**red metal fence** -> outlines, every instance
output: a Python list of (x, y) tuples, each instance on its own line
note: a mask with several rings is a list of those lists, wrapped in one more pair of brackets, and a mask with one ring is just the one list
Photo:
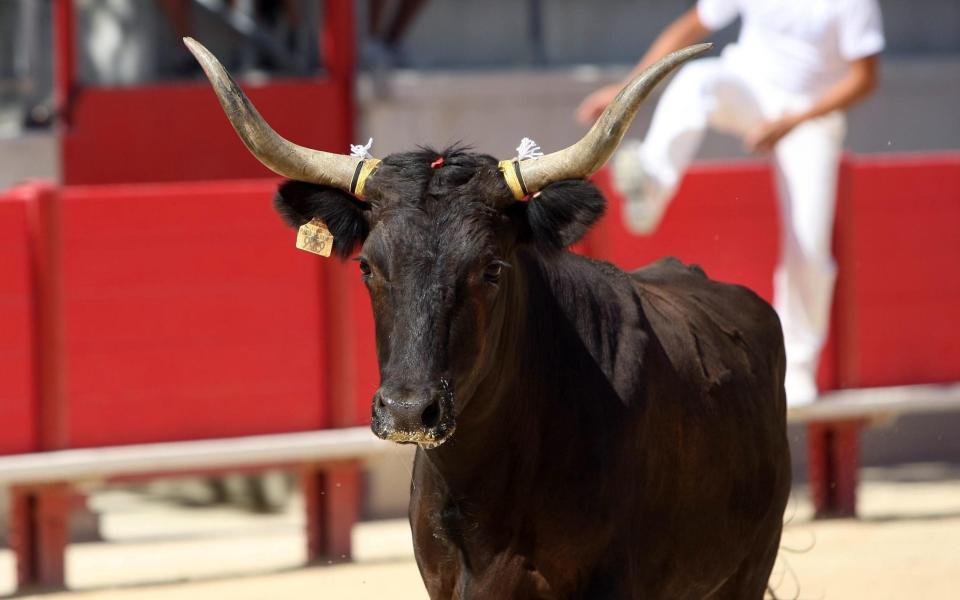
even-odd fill
[[(53, 187), (48, 184), (26, 184), (0, 195), (0, 392), (0, 454), (316, 430), (364, 422), (343, 382), (354, 381), (355, 365), (340, 336), (349, 335), (334, 298), (343, 284), (329, 274), (344, 268), (294, 250), (294, 232), (280, 222), (270, 205), (275, 179), (197, 183)], [(17, 555), (20, 585), (62, 586), (68, 516), (73, 494), (68, 483), (15, 489), (11, 519), (11, 543)], [(307, 493), (308, 557), (350, 555), (350, 529), (359, 508), (358, 464), (342, 462), (304, 465), (302, 479)]]
[[(369, 303), (352, 264), (318, 259), (293, 248), (294, 232), (282, 225), (270, 206), (273, 180), (101, 186), (23, 186), (7, 192), (0, 203), (0, 268), (1, 336), (0, 450), (6, 452), (285, 432), (365, 423), (378, 380)], [(829, 388), (960, 381), (960, 285), (955, 274), (960, 260), (960, 156), (847, 160), (843, 169), (835, 246), (840, 272), (829, 353), (821, 381)], [(699, 167), (686, 178), (659, 231), (648, 239), (629, 236), (620, 226), (618, 198), (611, 192), (609, 213), (587, 240), (587, 252), (630, 269), (667, 254), (702, 265), (713, 278), (747, 284), (769, 299), (776, 252), (777, 227), (769, 177), (764, 167), (749, 164)]]
[(837, 370), (839, 388), (867, 387), (960, 380), (960, 157), (943, 155), (900, 158), (859, 158), (847, 172), (841, 186), (843, 234), (844, 244), (838, 249), (843, 296), (834, 321), (838, 344)]
[(290, 231), (278, 223), (269, 203), (274, 182), (236, 181), (210, 184), (66, 187), (61, 197), (65, 391), (70, 409), (66, 440), (70, 448), (308, 430), (329, 426), (324, 345), (328, 338), (325, 325), (326, 292), (321, 263), (290, 249)]

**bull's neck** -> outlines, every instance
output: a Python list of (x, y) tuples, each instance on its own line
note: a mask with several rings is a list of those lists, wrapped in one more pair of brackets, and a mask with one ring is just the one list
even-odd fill
[(458, 404), (464, 408), (457, 416), (457, 431), (449, 442), (426, 454), (448, 483), (456, 486), (458, 477), (466, 484), (475, 478), (476, 472), (493, 464), (502, 465), (521, 460), (517, 453), (536, 462), (536, 457), (546, 451), (555, 452), (556, 432), (563, 431), (576, 436), (594, 416), (608, 413), (600, 406), (584, 407), (584, 403), (617, 403), (616, 393), (610, 387), (613, 365), (607, 364), (609, 339), (596, 332), (617, 332), (619, 313), (610, 309), (615, 293), (629, 293), (627, 276), (567, 252), (556, 252), (546, 255), (530, 248), (518, 251), (511, 261), (513, 267), (494, 308), (483, 355), (471, 377), (457, 386)]

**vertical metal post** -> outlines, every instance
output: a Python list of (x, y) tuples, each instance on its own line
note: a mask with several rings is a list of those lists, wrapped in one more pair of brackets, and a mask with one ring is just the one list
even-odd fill
[(859, 439), (864, 423), (860, 421), (845, 421), (836, 423), (811, 423), (808, 427), (807, 443), (808, 453), (808, 476), (812, 500), (816, 518), (831, 518), (856, 517), (856, 510), (859, 463)]
[[(859, 464), (859, 437), (865, 423), (855, 420), (849, 421), (810, 424), (808, 428), (808, 448), (809, 480), (816, 518), (856, 517)], [(846, 155), (841, 162), (838, 180), (834, 240), (834, 251), (839, 269), (832, 310), (833, 360), (833, 385), (840, 388), (861, 386), (859, 381), (856, 345), (857, 337), (856, 333), (857, 321), (850, 291), (856, 287), (855, 259), (852, 255), (854, 238), (852, 162)]]
[(69, 518), (72, 493), (69, 484), (53, 484), (33, 489), (15, 489), (12, 494), (10, 534), (10, 543), (17, 559), (17, 577), (18, 591), (62, 589), (65, 585), (65, 551), (69, 536)]
[(323, 28), (320, 37), (320, 50), (327, 77), (334, 83), (337, 90), (341, 112), (339, 118), (348, 124), (348, 142), (354, 138), (356, 112), (354, 104), (354, 90), (356, 70), (356, 46), (353, 2), (349, 0), (324, 0)]
[(13, 488), (10, 495), (9, 532), (9, 543), (16, 559), (17, 589), (22, 592), (25, 588), (37, 583), (39, 570), (36, 563), (36, 541), (37, 535), (35, 529), (37, 523), (36, 514), (36, 500), (29, 491)]
[(855, 214), (855, 182), (857, 169), (855, 160), (850, 155), (844, 155), (839, 166), (834, 237), (834, 253), (838, 270), (831, 319), (831, 332), (834, 337), (835, 384), (837, 388), (852, 388), (865, 387), (862, 375), (859, 342), (860, 317), (855, 293), (858, 288), (858, 266), (860, 258), (856, 255), (857, 221)]
[(834, 428), (833, 451), (835, 465), (834, 470), (835, 487), (834, 492), (834, 513), (838, 516), (855, 517), (857, 513), (857, 491), (859, 479), (860, 436), (864, 423), (857, 421), (849, 421), (836, 424)]
[[(39, 450), (58, 450), (68, 447), (67, 408), (65, 394), (65, 348), (62, 296), (60, 193), (52, 184), (28, 184), (13, 190), (10, 194), (21, 195), (29, 204), (29, 228), (33, 306), (36, 395), (37, 438)], [(69, 533), (69, 520), (72, 491), (68, 483), (14, 490), (11, 526), (11, 544), (17, 558), (18, 583), (21, 587), (60, 588), (65, 584), (64, 560)]]
[(62, 251), (60, 191), (51, 184), (30, 184), (16, 191), (30, 198), (30, 230), (32, 282), (34, 301), (34, 332), (36, 359), (36, 387), (38, 395), (38, 437), (40, 449), (47, 451), (68, 448), (67, 410), (64, 373), (65, 369), (65, 349), (61, 261)]
[(311, 465), (304, 467), (302, 479), (305, 502), (308, 507), (307, 561), (333, 563), (351, 560), (352, 544), (351, 539), (353, 526), (359, 516), (361, 482), (359, 463), (350, 461), (321, 465)]
[(814, 508), (815, 517), (819, 517), (826, 513), (831, 502), (830, 480), (832, 479), (831, 466), (829, 458), (829, 438), (827, 426), (821, 423), (810, 423), (807, 428), (807, 455), (808, 481), (810, 489), (811, 500)]
[(55, 109), (61, 124), (68, 127), (70, 123), (70, 108), (74, 92), (77, 84), (76, 71), (76, 25), (74, 0), (54, 0), (53, 14), (54, 78), (54, 91)]
[[(343, 561), (351, 559), (351, 530), (358, 518), (361, 498), (361, 471), (359, 462), (346, 461), (333, 464), (309, 465), (303, 469), (301, 479), (304, 491), (307, 528), (308, 561)], [(331, 263), (324, 265), (324, 285), (328, 288), (325, 320), (328, 342), (324, 367), (327, 377), (329, 406), (326, 427), (342, 427), (355, 425), (355, 391), (356, 355), (352, 311), (353, 279), (344, 265)], [(352, 140), (355, 123), (354, 84), (356, 59), (353, 4), (351, 0), (324, 0), (323, 28), (320, 37), (320, 50), (327, 77), (334, 85), (338, 95), (340, 116), (348, 125), (348, 136)]]
[(527, 26), (527, 50), (529, 62), (536, 66), (542, 66), (546, 64), (546, 55), (543, 31), (543, 9), (542, 0), (527, 0), (526, 6)]

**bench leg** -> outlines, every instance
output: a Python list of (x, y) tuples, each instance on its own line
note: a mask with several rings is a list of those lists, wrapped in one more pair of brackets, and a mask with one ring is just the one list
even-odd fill
[(348, 461), (339, 463), (304, 467), (302, 481), (305, 502), (307, 529), (307, 562), (324, 562), (331, 563), (348, 561), (352, 559), (351, 539), (352, 529), (359, 517), (361, 494), (361, 471), (359, 463)]
[(808, 475), (812, 499), (816, 518), (831, 518), (856, 517), (856, 512), (859, 460), (859, 437), (864, 424), (858, 420), (832, 423), (813, 423), (808, 426)]
[(10, 543), (16, 558), (18, 590), (36, 589), (49, 590), (65, 588), (65, 556), (69, 535), (69, 521), (72, 499), (72, 491), (69, 484), (53, 484), (38, 488), (24, 489), (14, 489), (11, 498)]

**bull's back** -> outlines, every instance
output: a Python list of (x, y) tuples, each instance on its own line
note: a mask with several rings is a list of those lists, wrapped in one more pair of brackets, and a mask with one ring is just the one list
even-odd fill
[(673, 549), (677, 561), (685, 561), (692, 550), (703, 573), (712, 570), (719, 577), (734, 577), (732, 570), (756, 569), (761, 577), (776, 551), (790, 481), (789, 452), (786, 436), (783, 338), (778, 318), (768, 303), (746, 288), (710, 280), (698, 267), (688, 266), (675, 259), (664, 259), (632, 273), (638, 298), (653, 337), (645, 356), (648, 389), (640, 439), (644, 439), (642, 471), (647, 489), (663, 490), (659, 497), (646, 496), (638, 501), (655, 521), (664, 523), (664, 537), (654, 542)]

